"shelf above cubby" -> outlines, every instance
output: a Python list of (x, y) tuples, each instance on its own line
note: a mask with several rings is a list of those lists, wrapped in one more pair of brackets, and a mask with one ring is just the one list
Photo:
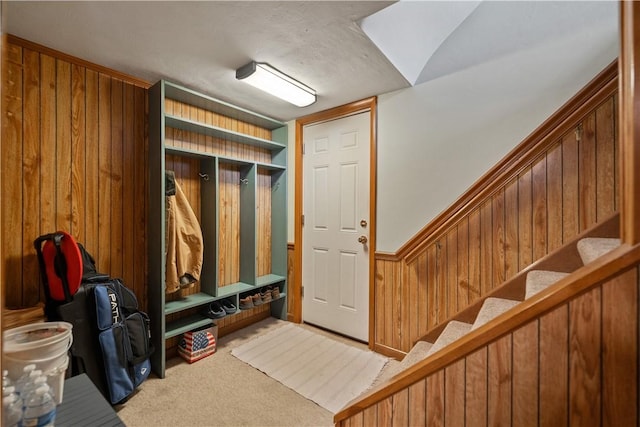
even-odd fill
[(284, 166), (273, 164), (259, 162), (255, 162), (256, 166), (260, 168), (272, 171), (283, 171), (288, 169)]
[(223, 156), (217, 156), (219, 161), (219, 163), (226, 164), (230, 164), (242, 166), (251, 166), (255, 164), (255, 162), (236, 158), (232, 158)]
[(187, 104), (196, 106), (215, 113), (264, 128), (272, 130), (285, 126), (285, 123), (233, 105), (226, 102), (194, 91), (176, 84), (164, 81), (165, 97), (171, 99)]
[(174, 155), (190, 157), (204, 159), (212, 159), (216, 157), (214, 154), (185, 148), (171, 146), (167, 145), (165, 148), (165, 154), (170, 155)]
[(281, 282), (287, 279), (285, 277), (273, 274), (268, 274), (266, 275), (257, 277), (256, 283), (256, 287), (261, 287), (280, 282)]
[(167, 323), (165, 329), (165, 333), (164, 338), (166, 339), (171, 338), (190, 331), (195, 330), (195, 329), (213, 324), (213, 320), (201, 315), (197, 314), (178, 319)]
[(211, 295), (206, 293), (200, 292), (201, 293), (192, 294), (185, 297), (179, 300), (171, 301), (165, 303), (165, 314), (170, 314), (178, 312), (191, 308), (196, 307), (207, 304), (217, 299)]
[(211, 153), (185, 148), (167, 145), (165, 148), (165, 154), (196, 158), (201, 159), (218, 159), (221, 164), (232, 164), (242, 166), (248, 166), (255, 165), (259, 168), (274, 171), (285, 171), (288, 167), (280, 165), (269, 163), (250, 161), (252, 160), (246, 160), (224, 156), (222, 156)]
[(193, 132), (223, 139), (229, 141), (268, 149), (272, 151), (278, 151), (284, 149), (284, 145), (276, 142), (260, 138), (211, 125), (205, 124), (184, 118), (166, 114), (165, 117), (165, 125), (175, 129)]
[(218, 298), (225, 297), (233, 295), (255, 289), (256, 286), (242, 282), (238, 282), (231, 284), (218, 287)]

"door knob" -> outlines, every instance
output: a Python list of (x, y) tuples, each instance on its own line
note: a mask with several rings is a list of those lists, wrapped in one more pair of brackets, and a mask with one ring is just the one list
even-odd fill
[(363, 235), (358, 238), (358, 242), (362, 244), (366, 244), (368, 240), (366, 236)]

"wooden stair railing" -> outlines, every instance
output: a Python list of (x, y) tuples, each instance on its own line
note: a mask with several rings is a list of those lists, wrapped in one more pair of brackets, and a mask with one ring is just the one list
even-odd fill
[[(567, 312), (580, 313), (580, 305), (586, 297), (587, 305), (595, 298), (599, 300), (592, 304), (594, 318), (585, 322), (605, 321), (604, 316), (598, 317), (596, 311), (607, 309), (607, 317), (615, 316), (619, 306), (631, 306), (636, 312), (635, 316), (637, 321), (638, 269), (640, 262), (640, 246), (623, 245), (589, 264), (578, 268), (572, 273), (554, 285), (524, 301), (508, 312), (500, 315), (483, 326), (471, 332), (424, 360), (399, 373), (389, 381), (371, 390), (353, 401), (333, 418), (338, 425), (385, 425), (389, 423), (400, 425), (414, 425), (406, 417), (418, 417), (417, 425), (426, 420), (430, 404), (447, 413), (447, 405), (441, 401), (445, 397), (439, 396), (435, 401), (429, 400), (428, 392), (435, 386), (438, 390), (444, 375), (455, 377), (455, 372), (462, 370), (462, 375), (447, 388), (447, 394), (458, 404), (457, 411), (465, 413), (459, 406), (474, 400), (473, 394), (465, 394), (465, 380), (469, 386), (469, 377), (474, 373), (465, 371), (473, 358), (484, 357), (486, 370), (488, 349), (505, 342), (514, 344), (516, 333), (531, 329), (527, 326), (550, 316), (561, 306), (567, 306)], [(574, 252), (578, 240), (587, 237), (607, 237), (618, 235), (619, 216), (615, 215), (604, 223), (583, 234), (575, 240), (541, 260), (530, 268), (552, 268), (560, 265), (577, 267)], [(496, 294), (522, 297), (522, 279), (515, 278), (496, 290)], [(599, 299), (601, 295), (615, 295), (606, 288), (615, 285), (625, 289), (632, 298), (627, 298), (623, 292), (614, 306), (605, 306)], [(629, 359), (628, 354), (614, 351), (605, 362), (615, 365), (620, 363), (620, 359)], [(597, 398), (606, 401), (609, 406), (612, 399), (598, 389)], [(636, 335), (634, 356), (637, 363), (637, 326), (628, 333)], [(585, 352), (576, 360), (592, 360), (596, 356)], [(575, 371), (574, 365), (565, 367), (575, 376), (583, 375), (582, 371)], [(538, 378), (539, 399), (547, 399)], [(471, 307), (457, 315), (461, 318), (470, 317)], [(636, 378), (625, 379), (623, 372), (617, 382), (635, 382)], [(514, 349), (506, 352), (514, 358), (523, 356)], [(447, 414), (435, 412), (431, 408), (430, 416), (443, 417)], [(439, 331), (429, 331), (426, 338), (433, 338)], [(586, 341), (590, 341), (593, 331), (586, 331)], [(534, 414), (542, 422), (546, 414)], [(559, 341), (568, 346), (568, 337)], [(571, 336), (571, 352), (576, 347)], [(580, 399), (564, 399), (572, 404)], [(518, 415), (522, 416), (520, 408), (514, 408)], [(618, 279), (612, 280), (617, 276), (626, 277), (623, 281)], [(532, 328), (536, 335), (541, 326)], [(513, 370), (520, 369), (514, 360)], [(561, 321), (560, 325), (570, 325), (567, 321)], [(591, 384), (594, 380), (590, 378), (584, 383)], [(578, 322), (574, 322), (573, 328), (580, 327)], [(539, 342), (547, 339), (540, 334)], [(590, 398), (580, 398), (588, 404)], [(579, 410), (590, 411), (589, 406)], [(413, 413), (408, 406), (415, 408)], [(451, 412), (450, 417), (457, 417)]]
[(487, 298), (501, 298), (520, 301), (524, 300), (526, 277), (531, 270), (543, 270), (572, 272), (583, 266), (576, 247), (578, 242), (587, 237), (610, 237), (619, 235), (620, 225), (619, 213), (615, 213), (605, 220), (590, 229), (585, 231), (555, 251), (536, 261), (503, 284), (477, 300), (472, 304), (436, 327), (430, 330), (416, 341), (424, 341), (433, 342), (442, 332), (449, 321), (454, 320), (468, 323), (472, 323)]

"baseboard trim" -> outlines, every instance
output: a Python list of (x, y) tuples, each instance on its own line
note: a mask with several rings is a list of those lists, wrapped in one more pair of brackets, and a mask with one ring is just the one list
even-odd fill
[(388, 357), (391, 357), (398, 360), (402, 360), (406, 355), (406, 353), (390, 347), (380, 344), (373, 344), (373, 351)]

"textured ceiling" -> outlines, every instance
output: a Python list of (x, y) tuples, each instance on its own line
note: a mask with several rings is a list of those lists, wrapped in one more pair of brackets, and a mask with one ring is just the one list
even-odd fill
[[(407, 81), (359, 28), (357, 21), (387, 6), (392, 2), (374, 1), (235, 2), (55, 2), (19, 2), (3, 2), (3, 30), (11, 34), (151, 82), (164, 78), (211, 95), (283, 120), (288, 120), (367, 97), (409, 86)], [(235, 70), (251, 60), (266, 62), (315, 89), (318, 94), (317, 103), (300, 109), (277, 99), (235, 79)]]
[[(480, 64), (506, 57), (519, 50), (548, 45), (550, 39), (567, 40), (577, 34), (591, 33), (595, 36), (589, 46), (579, 44), (584, 38), (576, 37), (576, 48), (595, 58), (617, 41), (617, 3), (612, 1), (597, 2), (561, 1), (472, 1), (468, 2), (408, 1), (395, 2), (377, 1), (199, 1), (195, 2), (77, 1), (2, 1), (3, 31), (151, 82), (166, 79), (279, 119), (288, 120), (371, 96), (383, 94), (465, 70)], [(266, 62), (315, 89), (319, 100), (309, 107), (297, 108), (235, 79), (235, 70), (251, 60)], [(538, 77), (546, 79), (560, 78), (551, 72)], [(582, 67), (583, 61), (568, 66)]]

